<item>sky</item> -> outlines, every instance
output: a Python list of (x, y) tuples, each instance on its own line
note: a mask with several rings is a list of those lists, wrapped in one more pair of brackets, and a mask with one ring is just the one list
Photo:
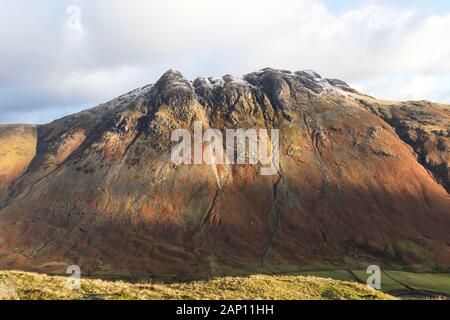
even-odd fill
[(0, 0), (0, 123), (46, 123), (66, 115), (94, 106), (134, 89), (156, 81), (168, 69), (180, 70), (189, 80), (201, 76), (241, 75), (267, 67), (285, 69), (293, 71), (311, 69), (325, 77), (341, 79), (360, 91), (378, 98), (401, 100), (427, 100), (450, 103), (450, 0), (188, 0), (39, 0)]

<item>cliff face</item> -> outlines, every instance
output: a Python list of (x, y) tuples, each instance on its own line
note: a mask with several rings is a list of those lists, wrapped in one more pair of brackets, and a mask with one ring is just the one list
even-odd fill
[[(266, 69), (243, 77), (199, 78), (190, 83), (177, 71), (168, 71), (156, 84), (139, 89), (92, 109), (37, 127), (1, 127), (0, 132), (0, 197), (0, 267), (31, 270), (60, 271), (70, 264), (78, 264), (84, 272), (148, 274), (202, 274), (240, 270), (286, 271), (311, 267), (356, 267), (374, 263), (378, 265), (439, 270), (450, 270), (450, 200), (449, 193), (450, 107), (426, 102), (386, 102), (358, 93), (342, 81), (326, 79), (311, 71), (294, 72)], [(181, 128), (192, 130), (194, 121), (201, 121), (203, 128), (263, 128), (280, 130), (280, 170), (275, 176), (262, 176), (255, 165), (175, 165), (170, 161), (172, 131)], [(20, 161), (7, 161), (15, 153), (20, 154)]]
[(8, 125), (4, 126), (0, 126), (0, 203), (6, 200), (9, 185), (21, 176), (25, 171), (28, 165), (35, 155), (36, 137), (36, 127), (23, 125)]

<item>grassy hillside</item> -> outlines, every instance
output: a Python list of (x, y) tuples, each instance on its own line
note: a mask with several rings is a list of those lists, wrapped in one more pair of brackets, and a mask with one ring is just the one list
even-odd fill
[(129, 283), (121, 281), (109, 281), (89, 279), (82, 279), (80, 291), (74, 291), (67, 288), (67, 278), (60, 276), (50, 276), (41, 274), (10, 271), (6, 272), (0, 271), (0, 284), (8, 279), (14, 283), (18, 298), (34, 300), (39, 299), (195, 299), (288, 299), (292, 300), (321, 299), (331, 299), (335, 300), (348, 299), (395, 299), (394, 297), (379, 291), (372, 290), (365, 286), (354, 282), (341, 281), (311, 276), (279, 276), (257, 275), (245, 277), (229, 277), (213, 278), (209, 280), (183, 283), (165, 283), (147, 282)]

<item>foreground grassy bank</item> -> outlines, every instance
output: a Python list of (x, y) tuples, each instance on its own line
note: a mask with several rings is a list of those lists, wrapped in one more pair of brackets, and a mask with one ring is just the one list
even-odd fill
[(331, 299), (335, 300), (348, 299), (395, 299), (394, 297), (379, 291), (373, 290), (364, 285), (353, 282), (328, 279), (314, 276), (292, 275), (284, 276), (254, 275), (246, 277), (227, 277), (213, 278), (208, 280), (183, 283), (172, 283), (142, 282), (133, 283), (121, 281), (109, 281), (89, 279), (81, 279), (81, 290), (70, 290), (67, 286), (67, 277), (42, 275), (43, 274), (9, 271), (0, 271), (0, 284), (7, 282), (14, 287), (17, 298), (30, 300), (51, 299), (183, 299), (277, 299), (290, 300)]
[[(450, 273), (422, 273), (403, 271), (383, 270), (381, 274), (381, 289), (390, 294), (404, 298), (441, 298), (446, 299), (450, 298)], [(354, 281), (362, 283), (366, 283), (369, 276), (364, 270), (349, 270), (310, 271), (299, 273), (303, 275), (309, 275), (345, 281)]]

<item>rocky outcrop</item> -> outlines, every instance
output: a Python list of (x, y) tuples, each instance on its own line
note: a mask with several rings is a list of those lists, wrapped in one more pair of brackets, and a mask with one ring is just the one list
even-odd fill
[(448, 116), (450, 111), (450, 107), (445, 105), (434, 104), (424, 101), (411, 101), (398, 104), (380, 104), (379, 102), (362, 100), (361, 102), (370, 110), (381, 117), (392, 126), (393, 126), (401, 139), (412, 147), (417, 155), (418, 160), (426, 169), (430, 171), (438, 182), (445, 187), (448, 193), (450, 193), (450, 120)]
[(4, 126), (0, 126), (0, 206), (8, 198), (8, 191), (12, 183), (21, 177), (25, 172), (29, 164), (32, 160), (36, 153), (37, 131), (34, 126), (22, 125), (8, 125)]
[[(448, 192), (448, 151), (449, 107), (421, 102), (384, 102), (359, 93), (340, 80), (325, 79), (313, 71), (290, 72), (282, 70), (265, 69), (240, 77), (228, 75), (220, 78), (199, 78), (191, 82), (176, 71), (167, 71), (156, 84), (138, 89), (95, 108), (37, 127), (30, 127), (27, 150), (20, 163), (11, 162), (0, 168), (0, 177), (6, 177), (0, 214), (0, 267), (61, 273), (66, 265), (78, 264), (85, 273), (199, 275), (240, 271), (289, 271), (312, 267), (359, 267), (374, 263), (383, 266), (436, 270), (450, 270), (450, 200)], [(280, 165), (275, 176), (259, 175), (259, 165), (175, 165), (170, 160), (172, 130), (182, 128), (192, 131), (197, 120), (204, 128), (263, 128), (280, 130)], [(8, 140), (8, 147), (0, 157), (10, 157), (20, 144), (18, 138)], [(0, 139), (7, 134), (17, 138), (22, 135), (8, 127), (1, 127)]]

